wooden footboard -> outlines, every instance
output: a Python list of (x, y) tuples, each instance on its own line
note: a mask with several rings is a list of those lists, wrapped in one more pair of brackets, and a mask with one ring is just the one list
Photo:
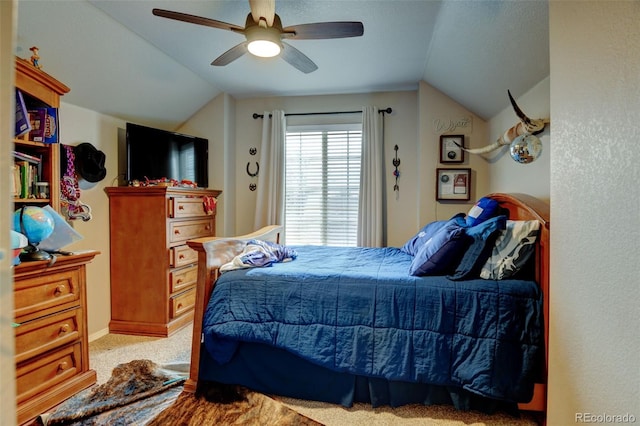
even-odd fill
[(257, 239), (279, 243), (283, 227), (279, 225), (271, 225), (249, 234), (227, 238), (221, 237), (211, 237), (191, 240), (187, 242), (190, 247), (198, 252), (198, 272), (194, 318), (191, 358), (189, 379), (185, 382), (184, 390), (192, 393), (196, 391), (199, 370), (200, 354), (202, 339), (202, 325), (204, 313), (219, 274), (219, 268), (244, 250), (247, 240)]
[[(190, 372), (190, 376), (185, 385), (185, 391), (195, 392), (197, 385), (202, 337), (202, 326), (203, 316), (219, 273), (219, 267), (230, 260), (244, 249), (246, 239), (259, 239), (276, 242), (280, 242), (281, 226), (269, 226), (247, 235), (229, 238), (206, 238), (188, 241), (189, 246), (198, 251), (198, 281), (194, 321)], [(544, 296), (545, 342), (546, 359), (548, 360), (549, 278), (549, 237), (550, 233), (549, 210), (549, 204), (525, 194), (509, 194), (495, 193), (488, 196), (498, 201), (503, 208), (509, 211), (509, 219), (514, 220), (536, 220), (540, 222), (540, 236), (536, 245), (536, 279), (540, 286)], [(545, 366), (545, 380), (535, 386), (533, 399), (529, 403), (519, 405), (520, 409), (545, 413), (546, 409), (546, 364)]]

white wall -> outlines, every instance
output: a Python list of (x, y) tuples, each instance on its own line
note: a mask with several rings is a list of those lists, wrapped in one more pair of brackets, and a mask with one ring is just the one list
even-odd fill
[(231, 163), (235, 157), (235, 145), (233, 141), (234, 117), (233, 109), (235, 101), (230, 96), (223, 94), (215, 98), (201, 109), (176, 131), (183, 133), (205, 138), (209, 141), (208, 163), (209, 167), (209, 181), (208, 188), (222, 190), (222, 194), (218, 197), (216, 219), (216, 236), (231, 236), (235, 234), (235, 215), (232, 209), (235, 203), (235, 193), (234, 180), (229, 176), (230, 170), (225, 165)]
[(550, 1), (551, 129), (551, 294), (548, 417), (550, 425), (575, 424), (577, 413), (590, 413), (594, 415), (634, 415), (635, 423), (640, 422), (640, 246), (640, 159), (638, 121), (640, 115), (640, 1), (599, 2)]
[[(550, 144), (551, 122), (543, 132), (537, 135), (543, 144), (542, 155), (535, 161), (528, 164), (521, 164), (514, 161), (510, 156), (508, 146), (482, 158), (487, 158), (490, 172), (488, 184), (492, 192), (523, 192), (549, 202), (550, 190), (549, 184), (551, 148)], [(547, 77), (520, 97), (514, 96), (515, 100), (522, 111), (529, 117), (533, 119), (545, 119), (550, 117), (550, 79)], [(510, 105), (489, 121), (489, 139), (487, 143), (495, 141), (508, 129), (520, 121)]]
[[(415, 154), (419, 166), (418, 185), (416, 196), (419, 201), (418, 208), (418, 219), (416, 226), (420, 227), (429, 222), (436, 220), (445, 220), (460, 212), (467, 212), (472, 205), (480, 198), (489, 192), (487, 184), (490, 171), (486, 161), (477, 156), (466, 153), (464, 163), (460, 164), (440, 164), (439, 159), (440, 134), (463, 134), (465, 138), (465, 146), (472, 147), (485, 145), (486, 135), (486, 122), (468, 111), (463, 107), (433, 87), (422, 81), (419, 86), (419, 98), (418, 107), (419, 127), (418, 145)], [(436, 201), (436, 168), (472, 168), (471, 192), (469, 201)], [(456, 126), (467, 119), (470, 123), (465, 126)]]
[[(85, 238), (66, 247), (65, 250), (97, 250), (101, 252), (87, 267), (88, 332), (91, 340), (107, 333), (111, 315), (110, 308), (109, 215), (109, 203), (104, 188), (111, 185), (117, 186), (118, 169), (117, 164), (117, 142), (118, 128), (124, 128), (125, 121), (62, 102), (59, 113), (61, 143), (76, 146), (83, 142), (89, 142), (99, 150), (105, 153), (107, 174), (105, 178), (90, 189), (81, 190), (80, 202), (90, 205), (93, 217), (88, 221), (76, 220), (72, 221), (73, 228)], [(135, 253), (132, 253), (132, 261), (135, 261)]]

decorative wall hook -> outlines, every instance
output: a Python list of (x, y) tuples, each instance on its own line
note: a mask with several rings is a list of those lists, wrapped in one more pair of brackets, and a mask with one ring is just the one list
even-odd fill
[(252, 146), (249, 150), (250, 155), (255, 156), (257, 152), (257, 148), (253, 147)]
[(254, 183), (251, 183), (249, 186), (250, 191), (255, 191), (257, 187), (258, 186)]
[(392, 172), (395, 178), (395, 183), (393, 189), (395, 191), (399, 191), (398, 179), (400, 175), (398, 168), (401, 162), (401, 161), (398, 157), (398, 145), (394, 146), (395, 153), (395, 157), (392, 161), (392, 163), (395, 168), (396, 169)]
[(255, 173), (252, 173), (250, 170), (250, 162), (248, 162), (246, 168), (247, 173), (250, 177), (254, 177), (258, 176), (259, 172), (259, 164), (260, 163), (256, 162), (256, 169)]

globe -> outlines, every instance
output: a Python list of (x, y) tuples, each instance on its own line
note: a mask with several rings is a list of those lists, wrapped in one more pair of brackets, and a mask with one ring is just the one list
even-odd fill
[(542, 149), (542, 143), (537, 136), (530, 134), (524, 134), (513, 140), (510, 146), (510, 153), (512, 158), (518, 163), (527, 164), (533, 162), (541, 155)]
[(54, 219), (50, 213), (40, 207), (34, 206), (26, 206), (14, 212), (14, 230), (25, 235), (31, 245), (36, 245), (48, 237), (53, 233), (54, 227)]

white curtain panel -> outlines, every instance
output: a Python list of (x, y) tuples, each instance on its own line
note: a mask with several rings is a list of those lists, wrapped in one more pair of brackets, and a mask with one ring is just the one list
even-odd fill
[(262, 138), (260, 154), (260, 168), (258, 177), (256, 210), (254, 225), (256, 229), (269, 225), (284, 224), (284, 175), (286, 118), (283, 111), (275, 110), (270, 113), (268, 111), (264, 111)]
[(362, 152), (360, 186), (358, 220), (357, 245), (363, 247), (383, 247), (385, 243), (383, 225), (383, 169), (383, 141), (382, 120), (376, 106), (363, 107), (362, 122)]

